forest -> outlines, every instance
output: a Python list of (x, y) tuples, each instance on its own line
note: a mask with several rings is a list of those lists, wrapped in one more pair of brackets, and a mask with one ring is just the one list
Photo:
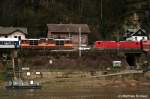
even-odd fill
[[(132, 1), (136, 1), (134, 2), (128, 2), (128, 0), (1, 0), (0, 5), (0, 25), (10, 27), (10, 26), (19, 27), (28, 27), (29, 37), (45, 37), (47, 32), (47, 28), (46, 24), (54, 23), (59, 24), (59, 23), (70, 24), (68, 23), (77, 24), (88, 24), (90, 28), (91, 32), (91, 35), (89, 36), (90, 40), (105, 39), (105, 40), (109, 39), (113, 39), (114, 32), (121, 32), (121, 29), (125, 19), (129, 14), (128, 12), (131, 5), (136, 3), (137, 2), (141, 1), (143, 2), (143, 0), (131, 0)], [(149, 0), (144, 0), (146, 3)]]

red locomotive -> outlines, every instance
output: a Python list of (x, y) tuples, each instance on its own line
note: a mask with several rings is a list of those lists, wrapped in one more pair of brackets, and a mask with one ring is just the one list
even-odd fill
[(128, 50), (136, 50), (134, 49), (139, 50), (140, 50), (142, 46), (141, 42), (135, 41), (118, 41), (120, 42), (112, 41), (96, 41), (94, 46), (96, 49), (103, 50), (109, 50), (107, 49), (112, 50), (113, 49)]

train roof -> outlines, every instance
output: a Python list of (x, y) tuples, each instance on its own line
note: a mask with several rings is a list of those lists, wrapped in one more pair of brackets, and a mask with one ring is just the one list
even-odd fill
[(29, 40), (41, 40), (39, 39), (26, 39)]
[(69, 39), (53, 39), (56, 41), (67, 41), (71, 39)]
[(29, 38), (31, 39), (21, 39), (24, 40), (41, 40), (39, 39)]

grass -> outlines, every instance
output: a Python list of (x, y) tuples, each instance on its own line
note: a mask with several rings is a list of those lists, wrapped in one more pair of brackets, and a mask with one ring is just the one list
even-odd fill
[(3, 81), (6, 79), (5, 73), (4, 72), (0, 72), (0, 80)]

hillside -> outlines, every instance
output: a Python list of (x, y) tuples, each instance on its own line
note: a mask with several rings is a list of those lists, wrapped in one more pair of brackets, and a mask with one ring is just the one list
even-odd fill
[[(115, 39), (112, 34), (112, 33), (121, 32), (121, 28), (124, 23), (124, 19), (128, 16), (137, 11), (137, 9), (142, 9), (136, 7), (142, 6), (142, 8), (145, 7), (142, 12), (143, 17), (141, 21), (145, 24), (142, 25), (148, 29), (149, 23), (146, 21), (149, 20), (148, 13), (150, 12), (146, 12), (149, 7), (147, 2), (150, 0), (114, 0), (102, 0), (1, 0), (0, 7), (1, 5), (0, 12), (0, 25), (3, 26), (15, 26), (28, 27), (29, 35), (31, 37), (37, 37), (46, 36), (47, 29), (46, 24), (49, 23), (85, 23), (89, 25), (92, 32), (94, 32), (90, 36), (90, 40), (91, 42), (97, 39)], [(147, 14), (147, 16), (144, 15)]]

